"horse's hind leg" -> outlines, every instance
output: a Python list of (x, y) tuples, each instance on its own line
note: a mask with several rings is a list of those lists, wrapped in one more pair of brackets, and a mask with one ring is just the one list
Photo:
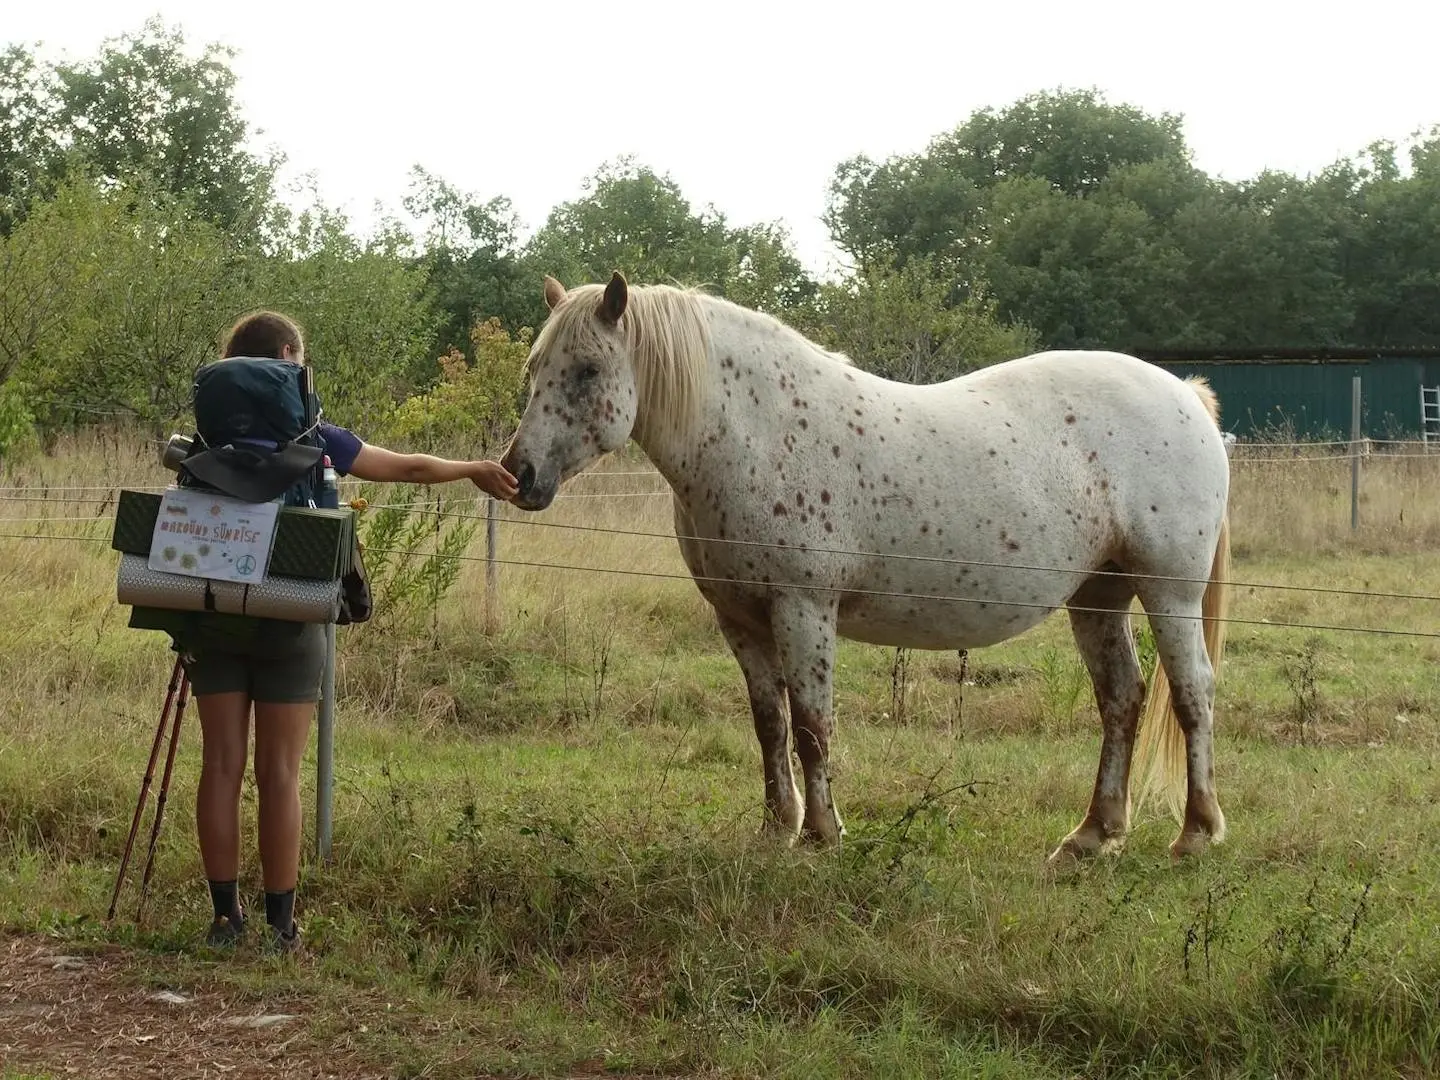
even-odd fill
[(1186, 740), (1186, 801), (1181, 833), (1171, 845), (1172, 857), (1202, 853), (1210, 841), (1224, 840), (1225, 822), (1214, 787), (1212, 734), (1215, 687), (1214, 671), (1205, 647), (1201, 600), (1202, 585), (1179, 582), (1153, 582), (1142, 584), (1140, 593), (1155, 635), (1158, 656), (1170, 685), (1173, 712)]
[(1103, 726), (1103, 735), (1097, 776), (1087, 813), (1081, 823), (1067, 836), (1049, 858), (1052, 863), (1068, 857), (1083, 857), (1120, 848), (1129, 826), (1129, 775), (1136, 730), (1145, 694), (1145, 685), (1135, 649), (1128, 610), (1135, 593), (1127, 578), (1090, 578), (1069, 600), (1072, 631), (1092, 681)]
[(774, 638), (767, 628), (746, 625), (717, 613), (717, 621), (745, 677), (756, 734), (761, 750), (765, 799), (765, 831), (779, 834), (791, 842), (800, 830), (802, 818), (800, 795), (793, 775), (789, 753), (789, 737), (785, 704), (785, 683), (780, 671)]

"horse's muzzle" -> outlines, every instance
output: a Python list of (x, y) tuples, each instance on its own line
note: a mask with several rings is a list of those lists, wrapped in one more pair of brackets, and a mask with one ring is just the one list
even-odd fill
[(519, 495), (524, 496), (534, 487), (536, 476), (536, 469), (528, 462), (520, 466), (519, 470), (515, 473)]
[(552, 502), (559, 485), (553, 480), (541, 480), (537, 471), (531, 463), (527, 462), (516, 464), (510, 461), (508, 455), (506, 460), (501, 464), (516, 477), (518, 491), (511, 504), (523, 510), (534, 511), (546, 509)]

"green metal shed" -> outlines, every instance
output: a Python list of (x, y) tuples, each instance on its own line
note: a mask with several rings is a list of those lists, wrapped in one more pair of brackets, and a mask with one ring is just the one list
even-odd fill
[(1300, 440), (1347, 439), (1351, 430), (1352, 377), (1360, 376), (1362, 394), (1361, 435), (1377, 439), (1418, 439), (1423, 431), (1421, 387), (1440, 388), (1440, 347), (1426, 347), (1355, 349), (1135, 350), (1135, 354), (1182, 377), (1199, 374), (1208, 380), (1220, 399), (1223, 428), (1241, 438), (1292, 436)]

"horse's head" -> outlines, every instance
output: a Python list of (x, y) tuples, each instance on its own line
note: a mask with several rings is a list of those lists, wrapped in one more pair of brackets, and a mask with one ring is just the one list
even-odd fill
[(617, 271), (607, 286), (587, 285), (568, 290), (552, 277), (545, 277), (544, 296), (551, 313), (534, 344), (527, 363), (530, 394), (524, 415), (501, 463), (517, 478), (519, 489), (513, 503), (525, 510), (543, 510), (551, 504), (560, 485), (607, 453), (623, 448), (631, 436), (636, 421), (638, 397), (637, 382), (631, 359), (632, 341), (623, 324), (629, 298), (626, 280)]

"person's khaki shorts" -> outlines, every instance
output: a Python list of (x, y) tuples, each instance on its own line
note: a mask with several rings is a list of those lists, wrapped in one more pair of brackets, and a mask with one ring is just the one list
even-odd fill
[(259, 641), (243, 652), (211, 647), (198, 648), (185, 657), (183, 662), (194, 696), (245, 691), (252, 701), (279, 704), (299, 704), (319, 700), (326, 653), (324, 626), (310, 623), (294, 636), (286, 634), (280, 643)]

